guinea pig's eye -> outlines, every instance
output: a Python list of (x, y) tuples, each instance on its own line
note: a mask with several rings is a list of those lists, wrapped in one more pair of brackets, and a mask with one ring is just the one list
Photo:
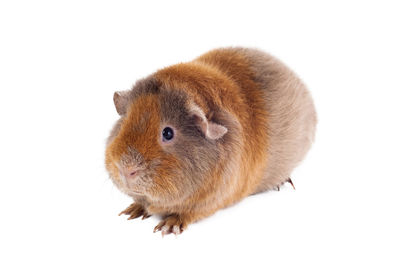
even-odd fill
[(163, 140), (164, 141), (168, 141), (172, 139), (173, 139), (174, 135), (173, 129), (169, 127), (165, 127), (162, 132)]

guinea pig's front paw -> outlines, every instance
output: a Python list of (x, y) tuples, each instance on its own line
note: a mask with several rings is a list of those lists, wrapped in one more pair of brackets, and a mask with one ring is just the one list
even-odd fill
[(162, 237), (166, 234), (170, 234), (172, 233), (176, 235), (181, 234), (187, 227), (187, 223), (183, 216), (175, 214), (166, 217), (154, 228), (154, 232), (161, 231)]
[(129, 215), (128, 220), (134, 219), (139, 217), (143, 215), (142, 219), (145, 219), (151, 216), (151, 215), (147, 213), (147, 212), (143, 206), (137, 203), (132, 203), (131, 205), (120, 213), (119, 216), (123, 214), (128, 215)]

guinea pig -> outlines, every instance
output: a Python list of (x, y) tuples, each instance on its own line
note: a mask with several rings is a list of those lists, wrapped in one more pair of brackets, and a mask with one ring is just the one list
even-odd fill
[(162, 235), (171, 233), (180, 234), (190, 224), (211, 215), (220, 209), (231, 205), (247, 196), (275, 188), (290, 179), (290, 174), (305, 156), (314, 140), (317, 118), (312, 98), (302, 81), (287, 67), (277, 59), (259, 50), (246, 48), (222, 48), (210, 51), (191, 61), (166, 67), (137, 82), (131, 90), (114, 92), (114, 104), (120, 117), (113, 128), (107, 141), (105, 156), (105, 165), (114, 184), (124, 193), (133, 198), (134, 202), (119, 215), (126, 214), (131, 219), (142, 216), (146, 218), (154, 214), (161, 216), (161, 222), (154, 228), (154, 232), (161, 230)]

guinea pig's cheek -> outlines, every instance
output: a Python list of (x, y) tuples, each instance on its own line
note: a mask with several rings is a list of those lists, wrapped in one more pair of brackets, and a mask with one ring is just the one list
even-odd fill
[(126, 179), (122, 176), (120, 175), (119, 171), (115, 168), (110, 171), (110, 176), (113, 183), (118, 189), (127, 194), (128, 194), (129, 188), (127, 184), (127, 183)]
[(121, 182), (118, 171), (117, 167), (111, 164), (107, 164), (107, 171), (109, 172), (110, 176), (110, 177), (113, 181), (114, 182), (119, 183)]
[(123, 179), (117, 174), (115, 175), (113, 175), (112, 178), (113, 183), (119, 188), (124, 188), (127, 186), (124, 183)]

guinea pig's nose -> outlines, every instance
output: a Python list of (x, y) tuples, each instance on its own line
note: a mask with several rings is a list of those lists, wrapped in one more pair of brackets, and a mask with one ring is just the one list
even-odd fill
[(134, 167), (126, 167), (122, 168), (121, 173), (126, 179), (131, 179), (135, 177), (138, 171), (138, 168), (133, 166)]

